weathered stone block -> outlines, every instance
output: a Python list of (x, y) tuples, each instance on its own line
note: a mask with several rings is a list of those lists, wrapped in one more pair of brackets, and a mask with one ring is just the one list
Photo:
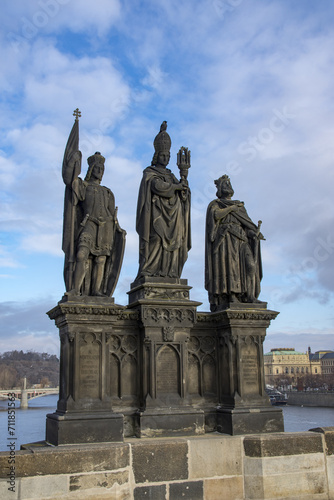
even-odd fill
[(146, 442), (132, 443), (133, 465), (133, 469), (136, 483), (169, 481), (187, 479), (188, 477), (188, 449), (187, 442), (183, 440), (172, 440), (168, 441), (156, 440), (144, 441)]
[(169, 499), (196, 500), (203, 500), (204, 498), (203, 485), (203, 481), (195, 481), (197, 482), (192, 482), (174, 483), (170, 484), (169, 489)]
[(320, 427), (318, 428), (314, 428), (309, 430), (312, 432), (317, 432), (323, 434), (324, 434), (326, 447), (326, 454), (329, 455), (334, 455), (334, 427)]
[(95, 488), (103, 488), (108, 489), (112, 487), (115, 483), (122, 485), (129, 481), (129, 471), (119, 471), (117, 472), (109, 472), (101, 474), (97, 473), (93, 474), (88, 474), (76, 475), (70, 476), (69, 483), (69, 487), (70, 491), (77, 491), (79, 490), (84, 492), (83, 490)]
[(258, 458), (252, 458), (246, 457), (244, 461), (244, 473), (247, 475), (259, 475), (286, 474), (294, 472), (314, 471), (318, 471), (319, 474), (325, 474), (325, 459), (324, 454), (320, 453), (315, 454), (297, 455), (292, 455), (276, 457)]
[[(117, 443), (109, 444), (99, 443), (101, 444), (81, 445), (76, 445), (53, 448), (49, 446), (41, 447), (35, 447), (31, 445), (27, 449), (16, 454), (16, 469), (17, 477), (26, 477), (38, 475), (63, 474), (70, 474), (86, 472), (110, 470), (115, 470), (129, 466), (129, 444)], [(8, 452), (0, 452), (0, 477), (6, 478), (6, 469), (8, 457)]]
[[(133, 500), (133, 496), (130, 488), (125, 485), (121, 486), (115, 484), (112, 488), (104, 491), (100, 489), (85, 490), (84, 496), (79, 491), (78, 493), (74, 492), (69, 493), (68, 495), (59, 497), (62, 500), (125, 500)], [(53, 498), (47, 499), (43, 498), (39, 500), (56, 500)]]
[(82, 412), (79, 414), (71, 414), (59, 415), (55, 413), (47, 415), (46, 430), (46, 440), (51, 444), (56, 445), (86, 443), (119, 442), (123, 441), (123, 416), (118, 414), (108, 413), (98, 414), (91, 414)]
[(175, 436), (192, 435), (200, 435), (205, 433), (205, 423), (204, 412), (200, 410), (193, 410), (190, 408), (183, 411), (178, 408), (174, 408), (163, 411), (152, 411), (138, 412), (136, 426), (136, 436), (142, 438)]
[[(10, 485), (7, 481), (7, 479), (1, 479), (0, 482), (0, 498), (3, 499), (18, 500), (20, 499), (21, 485), (21, 480), (20, 478), (16, 478), (13, 486)], [(15, 488), (12, 490), (8, 490), (8, 488)]]
[(330, 500), (334, 500), (334, 456), (327, 456), (326, 459), (327, 470), (328, 482), (329, 498)]
[(282, 410), (276, 408), (270, 407), (268, 408), (256, 408), (220, 409), (217, 412), (217, 428), (218, 432), (234, 435), (241, 435), (257, 433), (282, 432), (284, 430)]
[(233, 475), (242, 475), (242, 443), (240, 438), (228, 437), (223, 437), (216, 435), (197, 439), (189, 439), (189, 478), (198, 478)]
[(282, 499), (290, 499), (294, 498), (303, 499), (328, 499), (328, 493), (325, 474), (320, 474), (317, 472), (309, 472), (285, 474), (281, 474), (266, 476), (245, 476), (244, 481), (246, 498), (252, 500), (281, 498)]
[(216, 479), (212, 479), (204, 480), (204, 498), (210, 500), (220, 500), (224, 499), (233, 500), (240, 500), (244, 498), (243, 489), (243, 476), (234, 477), (228, 477)]
[(284, 433), (253, 436), (245, 436), (244, 441), (244, 445), (245, 455), (249, 457), (269, 457), (315, 453), (324, 453), (321, 435), (306, 433), (302, 432), (300, 433)]
[(134, 489), (134, 500), (165, 500), (166, 498), (166, 485), (150, 485), (152, 486), (148, 486), (138, 487)]
[[(58, 496), (60, 497), (68, 493), (69, 483), (69, 479), (67, 475), (55, 475), (50, 476), (44, 476), (38, 477), (38, 476), (26, 478), (22, 478), (20, 488), (21, 494), (20, 498), (28, 499), (32, 498), (33, 499), (47, 497), (54, 497)], [(3, 497), (6, 498), (12, 498), (10, 497)]]

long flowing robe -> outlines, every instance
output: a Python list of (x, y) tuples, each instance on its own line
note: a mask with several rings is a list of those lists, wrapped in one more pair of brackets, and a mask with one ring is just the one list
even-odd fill
[(142, 276), (155, 276), (180, 278), (184, 264), (191, 246), (190, 223), (190, 191), (178, 191), (171, 195), (171, 188), (173, 184), (179, 184), (179, 182), (169, 169), (161, 167), (151, 166), (144, 170), (138, 197), (136, 228), (140, 238), (138, 278)]
[(210, 203), (207, 210), (206, 225), (205, 268), (205, 287), (209, 294), (209, 300), (212, 305), (219, 297), (233, 293), (247, 301), (250, 291), (247, 287), (247, 276), (250, 272), (255, 275), (255, 285), (252, 293), (256, 298), (260, 293), (260, 282), (262, 278), (262, 268), (259, 239), (252, 236), (259, 230), (249, 217), (244, 207), (239, 208), (238, 212), (230, 212), (224, 217), (220, 219), (219, 211), (233, 204), (239, 204), (241, 201), (216, 199)]

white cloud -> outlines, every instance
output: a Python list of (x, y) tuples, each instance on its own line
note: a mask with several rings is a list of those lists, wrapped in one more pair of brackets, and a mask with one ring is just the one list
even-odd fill
[(116, 23), (119, 18), (121, 8), (119, 0), (99, 0), (99, 2), (93, 3), (86, 0), (31, 0), (28, 2), (22, 2), (19, 9), (11, 1), (3, 0), (6, 6), (3, 18), (3, 25), (7, 32), (8, 39), (13, 40), (22, 38), (28, 42), (39, 36), (50, 34), (59, 33), (67, 28), (75, 33), (88, 31), (91, 35), (102, 36)]
[(291, 347), (300, 352), (307, 352), (308, 347), (311, 347), (311, 351), (315, 352), (319, 350), (334, 350), (333, 337), (332, 329), (311, 329), (306, 332), (293, 330), (286, 332), (274, 332), (269, 331), (264, 342), (264, 352), (269, 352), (271, 349), (283, 347)]
[[(89, 127), (100, 129), (102, 120), (109, 120), (109, 125), (114, 125), (115, 120), (124, 112), (120, 104), (129, 101), (129, 87), (125, 84), (121, 75), (113, 66), (113, 62), (105, 57), (84, 57), (79, 59), (69, 56), (65, 56), (52, 46), (44, 46), (37, 44), (33, 53), (33, 60), (31, 69), (27, 73), (25, 81), (25, 103), (28, 111), (37, 114), (49, 110), (49, 114), (55, 117), (57, 121), (72, 112), (73, 105), (79, 107), (85, 117), (89, 117)], [(44, 61), (53, 61), (50, 68), (45, 67)]]
[(15, 343), (13, 343), (13, 339), (11, 340), (4, 339), (0, 339), (0, 353), (9, 352), (16, 348), (20, 350), (27, 351), (46, 352), (50, 354), (55, 354), (59, 356), (60, 351), (58, 335), (56, 333), (52, 333), (38, 332), (37, 334), (24, 331), (21, 331), (15, 338)]
[(63, 251), (62, 253), (61, 246), (62, 242), (60, 233), (55, 234), (38, 234), (28, 235), (23, 238), (21, 242), (21, 246), (24, 251), (28, 252), (43, 253), (47, 253), (51, 255), (63, 256)]
[[(21, 267), (19, 263), (7, 249), (4, 245), (0, 245), (0, 267), (5, 268), (14, 268)], [(11, 275), (2, 275), (3, 279), (5, 277), (11, 277)]]
[(32, 349), (42, 352), (50, 352), (55, 353), (59, 352), (59, 339), (57, 329), (47, 316), (45, 312), (51, 309), (54, 305), (52, 299), (40, 300), (31, 300), (24, 303), (20, 302), (4, 302), (0, 304), (0, 319), (3, 326), (0, 331), (0, 352), (8, 351), (12, 350), (14, 345), (19, 345), (22, 350)]
[(1, 185), (3, 190), (10, 189), (10, 188), (14, 181), (17, 173), (17, 165), (12, 161), (4, 156), (0, 156), (0, 187)]

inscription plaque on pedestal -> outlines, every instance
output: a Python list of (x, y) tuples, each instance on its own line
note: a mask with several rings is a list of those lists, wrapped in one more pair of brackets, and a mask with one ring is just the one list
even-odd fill
[(101, 396), (99, 392), (101, 385), (101, 350), (100, 345), (95, 339), (93, 334), (86, 334), (80, 343), (79, 356), (79, 378), (80, 398), (90, 398), (97, 399)]
[(179, 355), (176, 351), (172, 346), (167, 345), (161, 348), (157, 355), (157, 395), (165, 393), (174, 394), (180, 395), (180, 364)]
[(241, 348), (240, 365), (242, 374), (241, 378), (243, 386), (243, 393), (248, 395), (255, 394), (259, 394), (259, 363), (257, 354), (255, 346), (244, 346)]

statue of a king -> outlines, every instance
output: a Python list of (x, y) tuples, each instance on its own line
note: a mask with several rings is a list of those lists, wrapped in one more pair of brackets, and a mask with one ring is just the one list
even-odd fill
[(120, 228), (117, 218), (117, 209), (113, 193), (106, 187), (100, 185), (104, 172), (105, 158), (98, 152), (87, 159), (89, 167), (84, 180), (80, 178), (82, 154), (79, 150), (79, 134), (78, 117), (80, 113), (77, 109), (75, 113), (76, 119), (69, 137), (65, 151), (62, 170), (63, 179), (66, 186), (65, 193), (63, 237), (63, 249), (65, 256), (64, 277), (67, 293), (71, 295), (111, 296), (116, 286), (123, 258), (126, 232)]

